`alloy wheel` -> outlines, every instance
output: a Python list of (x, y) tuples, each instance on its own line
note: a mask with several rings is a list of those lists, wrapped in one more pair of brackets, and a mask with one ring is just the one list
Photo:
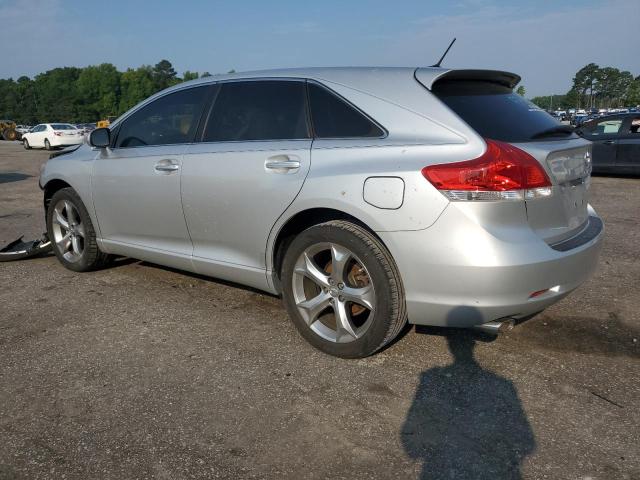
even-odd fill
[(80, 261), (84, 252), (86, 232), (77, 209), (70, 200), (62, 199), (55, 205), (52, 220), (53, 239), (57, 247), (67, 261), (72, 262)]
[(306, 248), (296, 261), (292, 282), (294, 300), (300, 314), (311, 330), (326, 340), (338, 343), (352, 342), (362, 337), (373, 322), (376, 302), (375, 290), (368, 271), (361, 260), (346, 247), (333, 243), (318, 243)]

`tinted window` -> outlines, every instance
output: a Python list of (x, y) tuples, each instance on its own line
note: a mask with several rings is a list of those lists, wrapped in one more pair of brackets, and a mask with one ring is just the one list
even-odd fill
[(69, 130), (76, 129), (76, 127), (72, 125), (68, 124), (51, 124), (51, 127), (55, 130)]
[[(450, 80), (438, 82), (433, 86), (433, 93), (483, 137), (508, 142), (523, 142), (530, 141), (540, 136), (542, 132), (556, 131), (555, 135), (561, 138), (568, 138), (571, 134), (562, 131), (562, 125), (554, 118), (546, 112), (521, 96), (512, 92), (510, 88), (490, 82)], [(545, 140), (553, 139), (551, 134)]]
[(223, 83), (214, 105), (204, 133), (203, 142), (222, 141), (235, 141), (297, 139), (309, 138), (305, 107), (305, 82), (289, 81), (248, 81)]
[(353, 107), (323, 87), (310, 83), (309, 88), (310, 107), (315, 136), (319, 138), (341, 138), (364, 137), (380, 137), (385, 134), (378, 126)]
[(208, 86), (187, 89), (163, 96), (138, 110), (125, 120), (119, 129), (116, 143), (116, 147), (132, 147), (150, 145), (161, 145), (193, 142)]

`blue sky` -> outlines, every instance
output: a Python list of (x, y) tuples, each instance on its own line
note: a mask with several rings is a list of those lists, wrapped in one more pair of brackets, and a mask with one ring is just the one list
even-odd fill
[(622, 68), (640, 76), (640, 0), (509, 0), (428, 0), (314, 1), (162, 1), (110, 0), (106, 2), (66, 0), (0, 0), (0, 46), (14, 45), (14, 55), (3, 54), (0, 60), (0, 78), (33, 75), (57, 66), (80, 66), (110, 62), (123, 69), (168, 59), (180, 73), (188, 70), (213, 73), (279, 67), (345, 65), (427, 65), (436, 61), (453, 36), (459, 38), (443, 65), (454, 67), (500, 68), (521, 74), (528, 95), (566, 92), (576, 69), (590, 62)]

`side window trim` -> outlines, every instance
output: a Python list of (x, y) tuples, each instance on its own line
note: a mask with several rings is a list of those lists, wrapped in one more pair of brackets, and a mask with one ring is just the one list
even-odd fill
[(220, 83), (216, 82), (211, 85), (211, 89), (207, 97), (207, 101), (201, 115), (196, 132), (194, 143), (203, 143), (203, 138), (217, 99), (222, 88)]
[[(115, 133), (112, 137), (110, 149), (116, 150), (136, 148), (141, 148), (158, 147), (170, 145), (186, 145), (194, 143), (197, 141), (197, 134), (205, 111), (211, 98), (211, 92), (217, 82), (212, 82), (210, 83), (200, 84), (174, 90), (147, 101), (140, 105), (139, 107), (132, 111), (115, 126)], [(124, 123), (137, 112), (157, 101), (170, 95), (196, 88), (204, 88), (208, 90), (205, 94), (205, 98), (202, 104), (202, 106), (198, 115), (197, 126), (192, 137), (189, 141), (185, 142), (166, 144), (143, 145), (127, 147), (118, 147), (117, 144), (118, 136)]]
[(357, 136), (347, 137), (317, 137), (316, 134), (315, 129), (311, 132), (313, 140), (355, 140), (366, 139), (370, 140), (375, 139), (383, 139), (387, 138), (389, 134), (387, 129), (372, 117), (350, 101), (329, 87), (314, 79), (307, 79), (307, 99), (309, 107), (310, 124), (313, 125), (311, 110), (311, 104), (308, 86), (312, 84), (323, 89), (328, 93), (343, 102), (381, 130), (383, 135), (376, 137)]

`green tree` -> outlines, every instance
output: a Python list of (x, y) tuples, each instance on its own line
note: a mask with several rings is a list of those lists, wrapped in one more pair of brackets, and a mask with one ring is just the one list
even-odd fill
[(182, 81), (187, 81), (194, 80), (199, 78), (199, 76), (198, 72), (192, 72), (188, 70), (184, 72), (183, 76)]
[(77, 81), (82, 69), (74, 67), (64, 67), (62, 68), (56, 68), (36, 76), (34, 80), (34, 88), (37, 99), (37, 106), (36, 115), (39, 121), (60, 122), (75, 122), (79, 120), (79, 104), (77, 90)]
[(631, 106), (640, 106), (640, 75), (632, 81), (627, 89), (625, 96), (625, 104)]
[(519, 95), (524, 97), (526, 93), (526, 90), (524, 86), (522, 85), (521, 85), (517, 88), (516, 93)]
[(166, 88), (176, 83), (177, 83), (177, 74), (171, 63), (168, 60), (164, 59), (159, 62), (153, 67), (153, 77), (156, 89), (161, 90)]
[(156, 85), (153, 76), (153, 67), (149, 66), (142, 66), (137, 69), (129, 69), (121, 75), (121, 95), (119, 105), (118, 114), (123, 113), (157, 91)]
[(77, 83), (78, 107), (80, 120), (84, 122), (92, 121), (96, 121), (109, 115), (114, 115), (118, 111), (120, 95), (121, 74), (113, 64), (106, 63), (96, 66), (90, 66), (83, 69), (78, 78)]
[[(590, 107), (593, 105), (593, 97), (594, 87), (598, 79), (600, 68), (596, 63), (590, 63), (579, 70), (574, 77), (572, 90), (573, 89), (580, 93), (578, 106), (580, 106), (581, 101), (585, 103)], [(587, 96), (587, 91), (589, 91), (589, 96)]]

